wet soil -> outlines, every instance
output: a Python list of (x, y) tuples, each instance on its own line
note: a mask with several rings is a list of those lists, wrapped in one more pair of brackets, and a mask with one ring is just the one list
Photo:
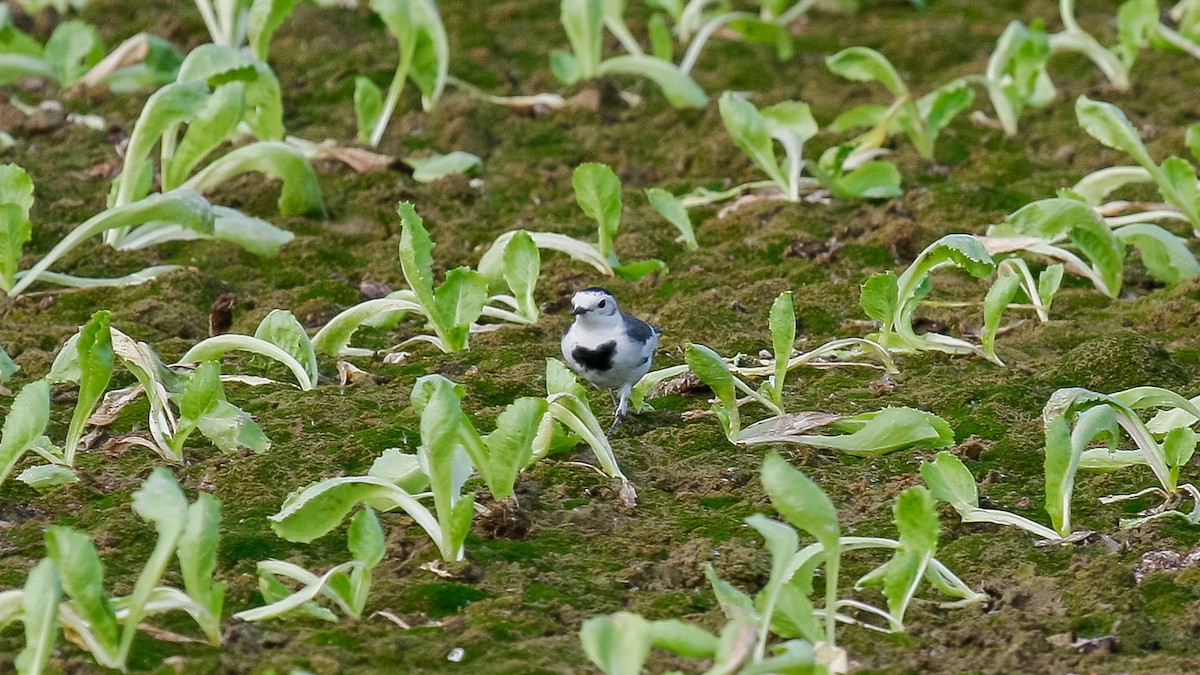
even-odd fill
[[(380, 150), (393, 155), (466, 149), (484, 159), (477, 185), (459, 177), (421, 186), (399, 171), (359, 175), (331, 162), (316, 165), (331, 215), (327, 220), (276, 216), (276, 187), (258, 177), (239, 180), (210, 195), (296, 232), (278, 258), (263, 259), (216, 242), (175, 243), (132, 254), (87, 245), (58, 266), (79, 275), (121, 275), (151, 264), (176, 263), (188, 268), (138, 288), (46, 293), (0, 303), (0, 342), (23, 368), (13, 386), (45, 374), (58, 347), (98, 308), (111, 309), (114, 325), (171, 359), (208, 334), (212, 304), (232, 292), (239, 300), (221, 320), (246, 333), (272, 308), (288, 308), (311, 327), (360, 300), (363, 281), (399, 286), (396, 202), (412, 199), (430, 227), (440, 267), (474, 263), (496, 234), (516, 227), (590, 237), (594, 228), (572, 201), (570, 170), (581, 161), (608, 162), (624, 181), (625, 212), (617, 252), (663, 259), (671, 273), (636, 283), (605, 279), (554, 255), (546, 259), (537, 298), (559, 308), (534, 326), (478, 335), (467, 353), (445, 355), (419, 348), (401, 365), (365, 357), (354, 364), (380, 377), (363, 386), (338, 387), (331, 360), (316, 391), (229, 386), (228, 398), (254, 415), (275, 445), (267, 453), (224, 456), (197, 438), (177, 472), (186, 491), (215, 493), (224, 510), (218, 578), (229, 583), (229, 613), (259, 604), (254, 563), (279, 557), (318, 571), (346, 559), (344, 528), (307, 546), (279, 540), (265, 521), (291, 490), (322, 478), (363, 472), (385, 447), (415, 448), (418, 424), (407, 397), (415, 377), (440, 371), (465, 385), (465, 406), (486, 424), (512, 398), (542, 392), (543, 358), (558, 353), (558, 337), (569, 319), (558, 301), (578, 288), (603, 282), (631, 312), (665, 329), (657, 365), (679, 364), (687, 342), (702, 342), (725, 354), (770, 348), (766, 312), (778, 292), (795, 290), (802, 347), (865, 332), (856, 289), (869, 274), (905, 264), (935, 237), (952, 232), (980, 233), (1007, 213), (1122, 158), (1078, 130), (1071, 103), (1080, 93), (1115, 102), (1139, 123), (1156, 158), (1184, 152), (1184, 126), (1196, 119), (1200, 67), (1185, 55), (1144, 52), (1134, 69), (1132, 91), (1116, 92), (1081, 58), (1056, 56), (1051, 65), (1060, 96), (1049, 108), (1027, 112), (1016, 140), (961, 116), (939, 138), (936, 163), (921, 160), (905, 141), (894, 144), (906, 192), (886, 202), (758, 203), (719, 219), (713, 209), (694, 212), (701, 250), (687, 253), (641, 196), (644, 186), (719, 188), (759, 177), (726, 136), (716, 109), (674, 110), (647, 83), (623, 80), (569, 89), (623, 87), (644, 97), (643, 106), (566, 110), (536, 117), (450, 92), (433, 112), (421, 114), (416, 94), (407, 91)], [(654, 399), (654, 411), (626, 421), (613, 444), (642, 501), (635, 510), (622, 507), (612, 484), (567, 462), (591, 459), (583, 450), (533, 466), (522, 479), (517, 499), (475, 523), (464, 564), (448, 566), (449, 578), (421, 568), (437, 551), (405, 515), (382, 514), (389, 544), (362, 621), (228, 623), (224, 649), (137, 639), (134, 672), (517, 673), (592, 673), (575, 634), (586, 617), (628, 608), (652, 618), (685, 617), (714, 629), (722, 619), (701, 571), (706, 562), (739, 587), (754, 591), (767, 579), (769, 554), (742, 519), (770, 507), (756, 479), (764, 448), (733, 448), (712, 418), (683, 420), (683, 412), (707, 408), (704, 391)], [(1188, 554), (1200, 544), (1200, 529), (1166, 521), (1123, 532), (1116, 521), (1150, 504), (1099, 505), (1097, 497), (1149, 486), (1148, 471), (1080, 478), (1074, 504), (1079, 526), (1107, 533), (1118, 543), (1039, 548), (1021, 531), (963, 523), (945, 509), (939, 557), (991, 601), (971, 609), (911, 608), (907, 634), (885, 636), (848, 626), (839, 637), (863, 673), (1193, 672), (1200, 661), (1200, 576), (1194, 568), (1151, 570), (1138, 584), (1134, 570), (1148, 551)], [(923, 407), (947, 418), (988, 501), (1038, 519), (1043, 502), (1040, 407), (1061, 385), (1111, 390), (1148, 383), (1194, 395), (1200, 386), (1200, 281), (1161, 289), (1131, 260), (1123, 297), (1110, 301), (1079, 280), (1067, 279), (1047, 324), (1029, 318), (997, 340), (1007, 367), (935, 354), (904, 357), (892, 384), (862, 370), (800, 371), (788, 381), (787, 409), (851, 413), (895, 404)], [(816, 14), (796, 40), (795, 58), (778, 64), (770, 49), (714, 40), (695, 73), (707, 91), (750, 90), (760, 103), (804, 99), (824, 124), (851, 104), (885, 101), (881, 87), (842, 82), (825, 71), (822, 58), (845, 46), (868, 45), (884, 52), (918, 93), (983, 68), (996, 38), (1009, 20), (1057, 22), (1054, 2), (940, 0), (925, 14), (891, 0), (851, 16)], [(153, 542), (130, 508), (131, 493), (157, 462), (136, 447), (118, 456), (84, 453), (82, 482), (42, 496), (12, 480), (0, 488), (0, 588), (18, 587), (43, 551), (42, 532), (52, 523), (92, 532), (104, 556), (108, 589), (127, 593)], [(386, 85), (396, 51), (370, 12), (325, 10), (304, 4), (276, 35), (271, 60), (283, 84), (288, 132), (313, 140), (353, 138), (352, 78), (363, 73)], [(500, 95), (556, 91), (545, 54), (566, 45), (555, 0), (442, 1), (456, 76)], [(38, 188), (29, 260), (49, 249), (67, 229), (103, 208), (114, 151), (107, 134), (69, 126), (49, 133), (17, 132), (19, 144), (0, 158), (26, 167)], [(817, 453), (787, 453), (832, 496), (848, 534), (892, 536), (891, 503), (932, 451), (918, 448), (868, 460)], [(111, 44), (143, 29), (190, 48), (206, 38), (192, 4), (94, 0), (83, 13)], [(143, 94), (65, 100), (72, 111), (94, 113), (128, 132), (145, 98)], [(948, 273), (935, 280), (939, 298), (981, 299), (984, 285)], [(1112, 3), (1080, 2), (1080, 22), (1111, 40)], [(954, 334), (980, 325), (979, 309), (926, 311)], [(61, 672), (98, 672), (86, 654), (62, 645), (53, 664)], [(0, 633), (0, 671), (7, 670), (23, 639), (19, 628)], [(121, 433), (144, 426), (145, 403), (128, 408), (113, 428)], [(271, 374), (269, 365), (241, 358), (225, 370)], [(367, 346), (393, 345), (399, 334), (364, 331)], [(656, 654), (653, 672), (697, 666)], [(56, 406), (52, 433), (61, 437), (70, 415), (66, 404)], [(20, 93), (28, 101), (59, 97), (53, 87)], [(161, 626), (192, 635), (187, 620), (168, 616)], [(879, 561), (849, 560), (847, 580)], [(1098, 649), (1075, 647), (1077, 639), (1108, 637)], [(642, 4), (631, 2), (631, 24), (645, 25)], [(814, 154), (837, 140), (825, 133), (812, 142)], [(33, 29), (43, 39), (54, 22), (40, 19)], [(466, 650), (461, 664), (446, 661), (456, 647)], [(374, 611), (401, 616), (404, 629)], [(608, 397), (594, 397), (603, 417)]]

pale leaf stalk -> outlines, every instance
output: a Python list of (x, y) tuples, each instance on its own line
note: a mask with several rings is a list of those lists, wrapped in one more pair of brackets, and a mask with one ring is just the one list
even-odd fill
[(369, 145), (373, 148), (379, 145), (397, 105), (409, 75), (416, 48), (414, 31), (414, 40), (407, 44), (400, 45), (401, 53), (400, 61), (388, 90), (384, 105), (370, 136)]

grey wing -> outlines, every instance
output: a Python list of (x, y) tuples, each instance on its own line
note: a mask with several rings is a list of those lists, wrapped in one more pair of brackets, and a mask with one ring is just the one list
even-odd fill
[(656, 338), (661, 331), (653, 328), (643, 321), (627, 314), (622, 314), (626, 334), (630, 340), (636, 343), (641, 344), (649, 342), (652, 338)]

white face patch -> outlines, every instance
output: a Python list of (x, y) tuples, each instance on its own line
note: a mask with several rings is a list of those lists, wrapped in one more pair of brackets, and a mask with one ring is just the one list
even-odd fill
[(587, 289), (578, 292), (572, 297), (573, 314), (580, 317), (616, 316), (618, 312), (616, 300), (609, 292), (599, 290)]

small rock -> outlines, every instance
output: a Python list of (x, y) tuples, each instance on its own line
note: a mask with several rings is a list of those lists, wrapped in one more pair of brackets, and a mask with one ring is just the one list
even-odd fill
[(466, 654), (465, 649), (459, 647), (455, 647), (447, 655), (447, 661), (455, 663), (459, 663), (464, 659)]
[(1073, 163), (1076, 153), (1075, 148), (1071, 145), (1063, 145), (1057, 149), (1053, 155), (1053, 159), (1057, 162), (1069, 164)]
[(67, 114), (61, 103), (57, 101), (49, 100), (40, 103), (26, 124), (26, 129), (30, 132), (37, 133), (53, 131), (64, 126), (67, 120)]

